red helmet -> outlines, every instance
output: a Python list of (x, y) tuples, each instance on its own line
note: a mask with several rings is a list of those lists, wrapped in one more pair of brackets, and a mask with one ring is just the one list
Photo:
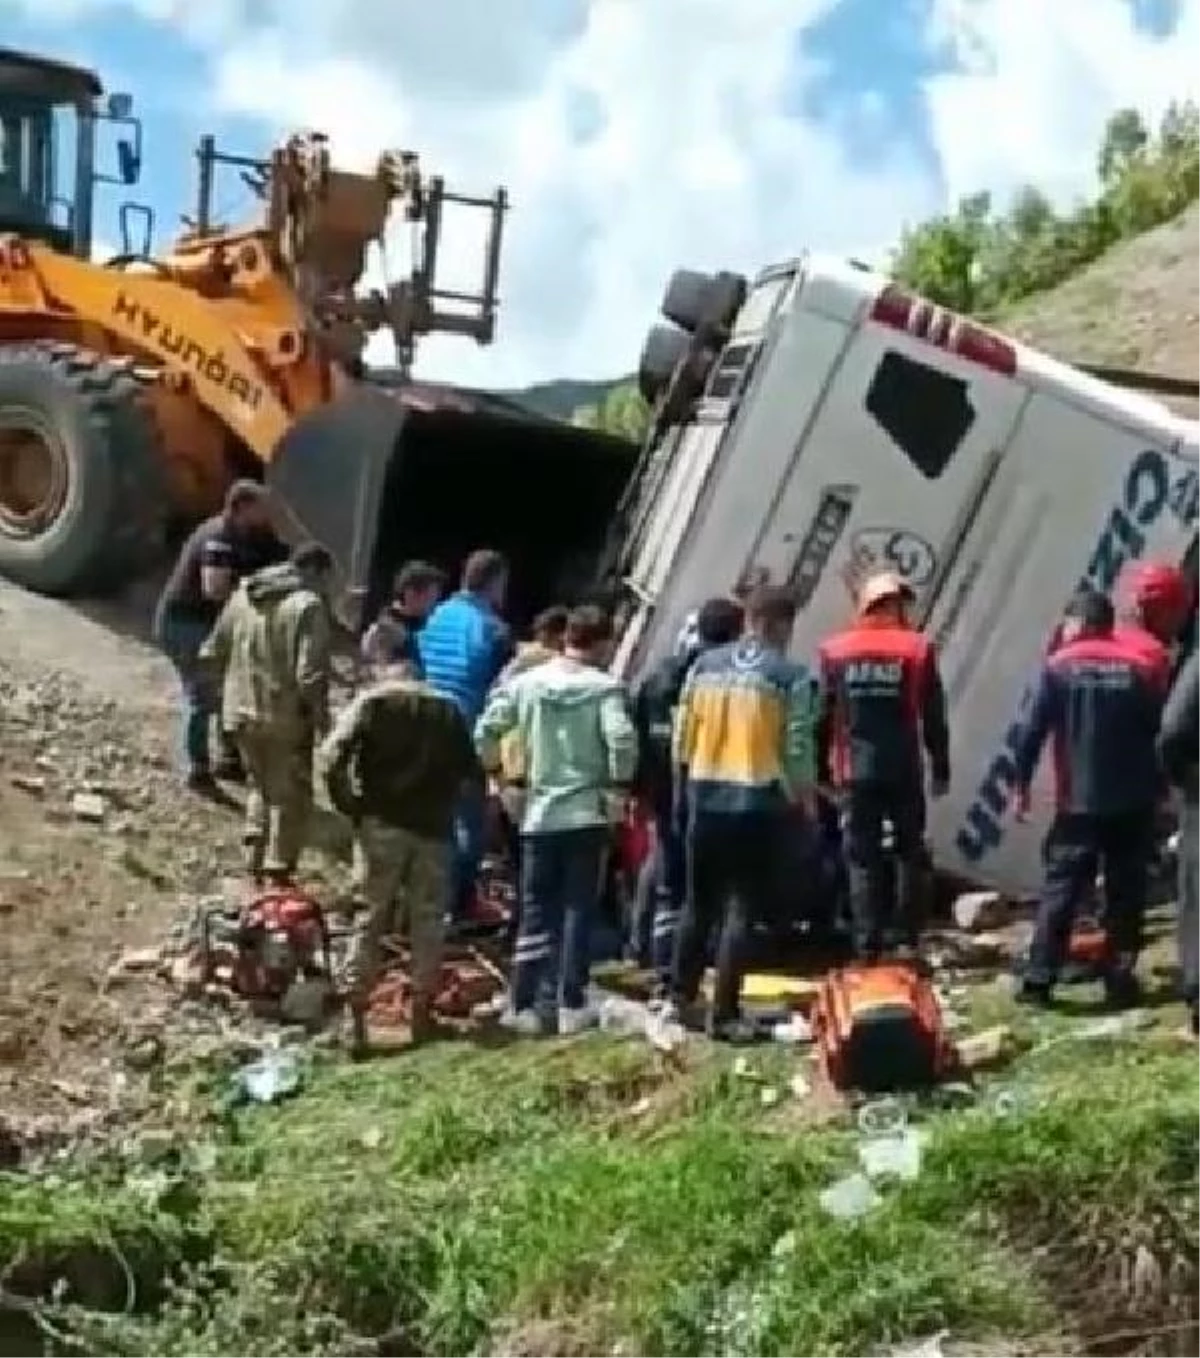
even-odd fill
[(1119, 584), (1119, 596), (1125, 606), (1134, 608), (1149, 627), (1166, 639), (1172, 638), (1182, 627), (1193, 602), (1193, 590), (1188, 577), (1180, 567), (1171, 563), (1150, 561), (1133, 562), (1123, 571)]

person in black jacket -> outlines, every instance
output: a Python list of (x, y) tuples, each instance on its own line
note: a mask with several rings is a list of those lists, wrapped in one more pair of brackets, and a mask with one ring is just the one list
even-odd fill
[(1109, 1001), (1123, 1006), (1137, 1001), (1140, 992), (1135, 973), (1141, 938), (1161, 776), (1154, 746), (1169, 682), (1166, 648), (1149, 636), (1116, 627), (1113, 603), (1105, 596), (1088, 590), (1080, 596), (1077, 612), (1082, 630), (1047, 658), (1014, 755), (1017, 816), (1028, 815), (1031, 783), (1044, 745), (1053, 746), (1056, 814), (1044, 848), (1045, 871), (1033, 939), (1019, 997), (1026, 1003), (1047, 1004), (1066, 956), (1077, 907), (1092, 884), (1098, 859), (1103, 865), (1107, 950), (1102, 973)]
[(1178, 952), (1184, 998), (1188, 1006), (1193, 1035), (1200, 1033), (1200, 964), (1198, 960), (1200, 913), (1198, 879), (1200, 875), (1200, 827), (1198, 761), (1200, 691), (1200, 661), (1194, 649), (1184, 662), (1173, 683), (1163, 715), (1158, 738), (1159, 758), (1177, 795), (1179, 823), (1178, 878)]
[(268, 491), (256, 481), (238, 480), (228, 490), (222, 512), (199, 524), (186, 540), (158, 600), (154, 620), (154, 637), (178, 674), (183, 700), (183, 742), (189, 788), (210, 796), (216, 789), (215, 776), (238, 780), (244, 776), (236, 745), (218, 724), (219, 756), (215, 770), (210, 760), (210, 725), (220, 704), (203, 666), (198, 663), (198, 653), (239, 581), (264, 567), (285, 562), (289, 549), (272, 528)]
[(670, 979), (675, 935), (683, 904), (685, 881), (683, 842), (674, 823), (674, 796), (672, 766), (672, 738), (674, 715), (686, 677), (700, 653), (733, 642), (742, 631), (743, 609), (730, 598), (711, 598), (697, 611), (687, 645), (665, 658), (645, 676), (634, 695), (633, 717), (639, 740), (640, 757), (639, 792), (649, 806), (654, 821), (657, 874), (651, 942), (651, 962), (663, 994)]

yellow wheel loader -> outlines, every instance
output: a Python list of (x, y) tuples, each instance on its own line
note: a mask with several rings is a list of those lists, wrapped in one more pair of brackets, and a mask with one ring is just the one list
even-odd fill
[[(582, 587), (638, 451), (622, 441), (538, 417), (497, 398), (415, 382), (410, 375), (415, 342), (434, 331), (493, 341), (505, 191), (474, 199), (451, 193), (408, 152), (385, 152), (372, 176), (336, 170), (320, 133), (296, 134), (263, 161), (225, 154), (206, 136), (199, 149), (196, 213), (167, 253), (151, 255), (152, 215), (136, 202), (121, 207), (122, 251), (104, 263), (94, 260), (93, 204), (97, 184), (133, 185), (141, 174), (142, 130), (128, 95), (107, 96), (94, 72), (0, 48), (0, 575), (42, 593), (77, 594), (119, 587), (159, 555), (169, 534), (215, 511), (234, 476), (260, 475), (275, 489), (285, 532), (326, 542), (339, 564), (339, 612), (352, 626), (383, 597), (391, 573), (404, 557), (425, 556), (451, 569), (476, 545), (498, 547), (513, 559), (517, 617)], [(435, 282), (442, 211), (457, 205), (491, 214), (482, 288), (474, 294), (440, 289)], [(380, 241), (394, 218), (411, 224), (414, 259), (405, 279), (365, 296), (356, 293), (371, 242)], [(214, 183), (219, 168), (233, 166), (262, 202), (261, 222), (232, 230), (213, 219)], [(373, 374), (363, 364), (365, 342), (376, 331), (392, 334), (398, 367)], [(100, 130), (116, 132), (116, 174), (98, 170)]]

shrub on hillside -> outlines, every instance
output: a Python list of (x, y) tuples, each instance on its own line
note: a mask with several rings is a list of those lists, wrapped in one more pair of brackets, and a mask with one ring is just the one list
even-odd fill
[(580, 427), (596, 429), (623, 437), (635, 442), (640, 442), (645, 432), (651, 411), (633, 380), (615, 384), (599, 403), (579, 407), (572, 416), (572, 423)]
[(1119, 242), (1172, 219), (1200, 195), (1200, 113), (1191, 101), (1171, 104), (1153, 136), (1136, 110), (1121, 110), (1110, 118), (1096, 164), (1100, 190), (1096, 199), (1060, 214), (1033, 186), (1020, 191), (1006, 212), (997, 214), (989, 194), (977, 194), (963, 200), (956, 211), (906, 231), (892, 261), (894, 276), (935, 301), (960, 312), (990, 313), (1031, 294), (1054, 287)]

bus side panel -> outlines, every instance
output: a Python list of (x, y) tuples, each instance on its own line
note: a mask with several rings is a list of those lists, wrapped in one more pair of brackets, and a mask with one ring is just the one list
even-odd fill
[(780, 318), (782, 330), (761, 362), (725, 440), (711, 478), (692, 509), (691, 522), (673, 561), (661, 576), (663, 586), (633, 665), (639, 671), (669, 652), (689, 612), (710, 596), (728, 594), (751, 562), (755, 546), (788, 477), (793, 458), (814, 413), (826, 397), (851, 330), (842, 324), (796, 307)]
[(886, 569), (900, 574), (914, 588), (920, 612), (940, 594), (945, 575), (1028, 398), (1027, 388), (1011, 377), (945, 353), (910, 336), (866, 320), (857, 327), (854, 340), (798, 456), (788, 482), (757, 545), (757, 559), (781, 580), (806, 574), (797, 557), (808, 549), (812, 524), (832, 495), (841, 497), (842, 528), (824, 570), (809, 569), (793, 643), (795, 657), (811, 665), (821, 642), (852, 619), (856, 584), (871, 570)]
[(1084, 579), (1108, 592), (1126, 562), (1146, 555), (1181, 560), (1196, 529), (1195, 461), (1179, 455), (1167, 437), (1157, 444), (1048, 393), (1038, 392), (1027, 407), (1016, 436), (955, 559), (928, 625), (940, 648), (951, 723), (953, 782), (950, 797), (931, 806), (930, 841), (937, 866), (1015, 895), (1037, 892), (1040, 875), (1040, 846), (1054, 809), (1047, 750), (1034, 783), (1034, 813), (1024, 826), (1012, 819), (1013, 743), (1046, 648), (1070, 598)]

